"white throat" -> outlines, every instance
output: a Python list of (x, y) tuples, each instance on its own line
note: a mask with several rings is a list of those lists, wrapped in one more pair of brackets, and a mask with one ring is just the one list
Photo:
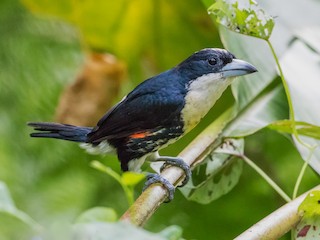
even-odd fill
[(205, 116), (215, 103), (220, 97), (225, 90), (230, 84), (233, 78), (223, 78), (221, 73), (211, 73), (200, 77), (194, 80), (188, 87), (188, 92), (185, 98), (185, 106), (182, 112), (182, 119), (185, 125), (183, 130), (187, 131), (191, 130), (194, 126), (198, 124), (201, 119)]

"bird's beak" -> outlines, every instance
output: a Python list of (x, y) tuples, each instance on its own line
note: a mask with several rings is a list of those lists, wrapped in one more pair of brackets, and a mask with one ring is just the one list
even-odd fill
[(224, 66), (221, 70), (222, 75), (226, 78), (230, 77), (234, 77), (243, 75), (250, 74), (256, 72), (257, 72), (257, 70), (254, 66), (247, 62), (242, 60), (237, 59), (233, 59), (232, 62), (229, 63)]

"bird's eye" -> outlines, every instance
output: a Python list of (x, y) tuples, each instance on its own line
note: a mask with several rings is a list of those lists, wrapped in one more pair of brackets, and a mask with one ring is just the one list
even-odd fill
[(211, 65), (215, 65), (217, 62), (218, 61), (214, 58), (212, 58), (208, 60), (208, 63)]

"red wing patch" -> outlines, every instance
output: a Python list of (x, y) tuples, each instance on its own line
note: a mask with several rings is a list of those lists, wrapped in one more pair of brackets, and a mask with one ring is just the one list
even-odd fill
[(152, 133), (148, 131), (144, 132), (141, 132), (135, 133), (129, 136), (129, 138), (138, 139), (144, 138), (151, 135)]

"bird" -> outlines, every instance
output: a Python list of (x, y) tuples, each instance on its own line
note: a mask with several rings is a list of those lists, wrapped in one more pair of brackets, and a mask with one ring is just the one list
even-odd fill
[[(30, 133), (30, 137), (43, 138), (53, 138), (77, 142), (91, 154), (99, 154), (116, 153), (120, 162), (122, 171), (130, 171), (139, 172), (143, 163), (147, 160), (164, 162), (161, 171), (170, 164), (179, 167), (185, 172), (185, 177), (180, 186), (184, 186), (191, 177), (190, 166), (179, 157), (159, 156), (159, 150), (175, 142), (196, 126), (212, 107), (231, 83), (235, 77), (253, 73), (258, 70), (251, 64), (237, 58), (232, 53), (224, 49), (214, 48), (206, 48), (196, 52), (174, 67), (142, 82), (113, 107), (99, 120), (95, 127), (85, 127), (59, 123), (47, 122), (31, 122), (27, 124), (37, 132)], [(161, 183), (167, 189), (169, 202), (173, 199), (175, 188), (171, 183), (158, 174), (148, 174), (144, 189), (155, 183)]]

